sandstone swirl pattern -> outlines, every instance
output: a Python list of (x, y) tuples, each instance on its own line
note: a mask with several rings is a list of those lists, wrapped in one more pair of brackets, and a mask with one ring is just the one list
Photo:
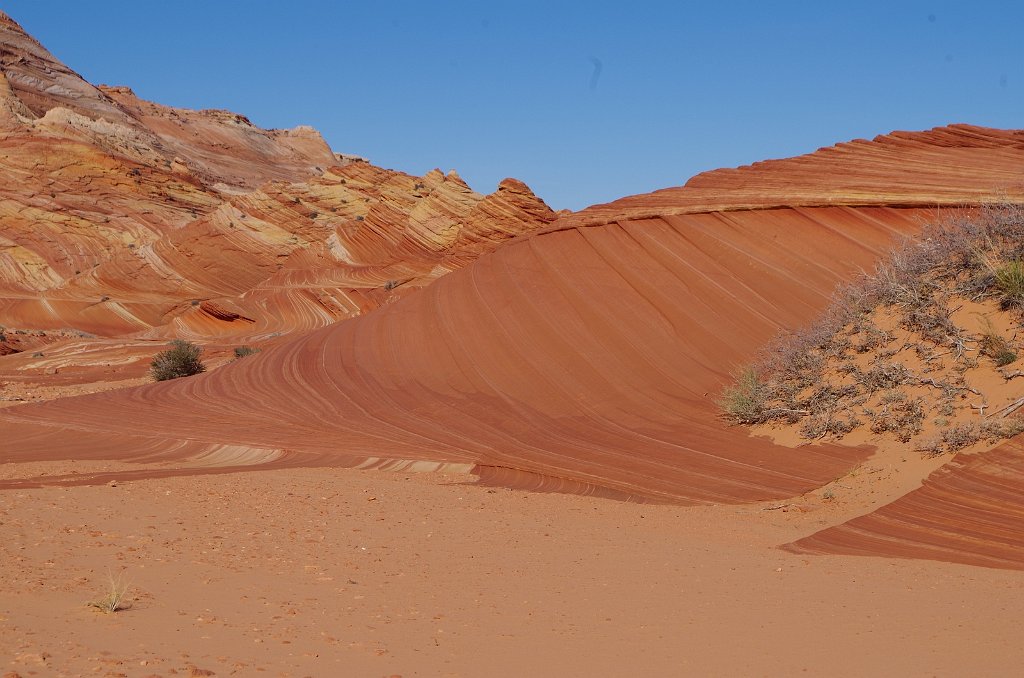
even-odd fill
[(551, 223), (556, 215), (521, 182), (508, 178), (488, 197), (472, 191), (455, 172), (432, 171), (421, 178), (379, 168), (359, 159), (334, 153), (312, 127), (264, 131), (239, 114), (216, 110), (192, 111), (141, 101), (126, 87), (93, 87), (61, 62), (0, 12), (0, 272), (0, 317), (8, 326), (115, 336), (265, 337), (323, 325), (369, 310), (462, 266), (504, 240)]
[[(181, 112), (138, 101), (128, 90), (87, 86), (4, 17), (3, 80), (0, 84), (0, 219), (0, 314), (24, 325), (75, 327), (108, 336), (260, 337), (291, 331), (295, 336), (253, 357), (193, 378), (0, 411), (1, 460), (98, 459), (164, 463), (161, 473), (226, 471), (250, 463), (408, 468), (447, 464), (474, 469), (487, 481), (659, 501), (734, 502), (794, 496), (836, 478), (870, 452), (828, 444), (788, 450), (725, 425), (716, 417), (715, 398), (733, 368), (747, 362), (774, 332), (813, 320), (835, 287), (944, 209), (1005, 199), (1022, 200), (1023, 133), (959, 125), (847, 143), (801, 157), (706, 173), (682, 187), (624, 199), (558, 218), (520, 182), (505, 181), (491, 197), (475, 194), (453, 173), (411, 177), (331, 154), (310, 130), (281, 133), (253, 129), (244, 118), (221, 112)], [(950, 468), (889, 508), (792, 545), (803, 551), (910, 555), (1018, 567), (1024, 538), (1016, 497), (1024, 486), (1016, 442)], [(48, 101), (40, 72), (59, 78), (61, 97)], [(179, 131), (199, 126), (210, 143), (194, 143)]]

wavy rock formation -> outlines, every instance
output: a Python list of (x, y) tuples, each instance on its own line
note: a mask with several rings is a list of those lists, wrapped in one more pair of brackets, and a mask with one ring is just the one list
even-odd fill
[(889, 205), (894, 206), (952, 207), (1024, 198), (1024, 179), (1021, 172), (1021, 155), (1024, 150), (1024, 130), (1002, 130), (959, 124), (918, 132), (894, 132), (868, 140), (856, 140), (820, 149), (810, 154), (786, 159), (765, 161), (734, 169), (720, 169), (696, 175), (684, 186), (621, 199), (609, 204), (590, 207), (571, 217), (573, 223), (597, 224), (616, 219), (715, 211), (836, 205), (851, 206)]
[[(175, 449), (181, 433), (208, 443), (258, 446), (291, 451), (291, 463), (357, 463), (372, 457), (445, 461), (527, 471), (632, 496), (672, 501), (741, 501), (794, 495), (835, 477), (866, 456), (866, 451), (827, 445), (791, 450), (749, 437), (717, 420), (714, 398), (729, 373), (778, 329), (811, 319), (826, 303), (830, 289), (885, 251), (896, 234), (912, 232), (928, 211), (885, 207), (855, 209), (834, 207), (694, 214), (589, 227), (569, 226), (507, 244), (415, 294), (362, 317), (308, 334), (270, 351), (198, 378), (6, 411), (0, 429), (7, 435), (25, 435), (15, 458), (35, 458), (62, 449), (67, 427), (74, 429), (76, 459), (96, 454), (138, 459), (131, 449)], [(98, 418), (107, 433), (88, 444)]]
[(787, 545), (785, 549), (796, 553), (862, 555), (928, 559), (1010, 569), (1024, 569), (1024, 448), (1018, 439), (1003, 444), (988, 452), (971, 456), (961, 455), (929, 477), (922, 487), (873, 512)]
[[(474, 464), (485, 479), (537, 478), (536, 487), (590, 488), (617, 496), (681, 502), (749, 501), (797, 495), (837, 476), (864, 458), (868, 451), (826, 445), (789, 451), (725, 425), (716, 417), (715, 397), (732, 369), (745, 362), (776, 330), (805, 324), (823, 307), (832, 289), (936, 214), (933, 208), (885, 205), (886, 194), (873, 206), (801, 206), (811, 194), (836, 193), (821, 166), (806, 175), (810, 187), (774, 178), (810, 162), (801, 157), (753, 172), (733, 205), (725, 188), (703, 209), (711, 188), (690, 187), (629, 199), (561, 219), (539, 234), (521, 237), (421, 290), (351, 321), (314, 332), (215, 372), (186, 380), (8, 410), (3, 415), (0, 433), (19, 436), (15, 460), (69, 455), (182, 461), (182, 439), (203, 446), (236, 446), (287, 451), (276, 463), (359, 464), (382, 458)], [(177, 332), (211, 333), (215, 324), (235, 324), (251, 333), (271, 305), (283, 309), (274, 322), (315, 327), (315, 306), (373, 304), (368, 296), (310, 300), (318, 285), (340, 286), (427, 283), (448, 266), (456, 242), (487, 249), (516, 234), (515, 219), (538, 212), (518, 184), (507, 182), (494, 198), (475, 202), (459, 178), (432, 173), (418, 181), (359, 163), (305, 182), (306, 191), (274, 183), (178, 230), (172, 247), (151, 249), (161, 261), (202, 256), (193, 249), (213, 240), (224, 250), (240, 240), (266, 242), (295, 239), (316, 244), (292, 256), (257, 289), (226, 302), (201, 304), (178, 316)], [(175, 281), (191, 294), (237, 295), (272, 265), (254, 255), (239, 270)], [(953, 155), (942, 165), (947, 193), (974, 197), (985, 157)], [(452, 229), (453, 214), (479, 214), (509, 214), (508, 226)], [(97, 274), (95, 291), (133, 276), (114, 260)], [(326, 274), (300, 260), (310, 257), (339, 261), (350, 267)], [(1009, 152), (993, 154), (995, 178), (1009, 154), (1022, 161), (1024, 152), (1009, 141)], [(323, 209), (325, 196), (334, 196), (342, 216)], [(853, 144), (870, 160), (878, 156), (872, 144)], [(153, 277), (158, 266), (141, 266), (134, 275)], [(994, 201), (1007, 186), (999, 186), (981, 198)], [(753, 209), (748, 194), (759, 196), (764, 209)], [(353, 189), (371, 197), (352, 204)], [(901, 175), (907, 186), (919, 182), (908, 171)], [(405, 218), (400, 233), (385, 226)], [(285, 232), (267, 225), (292, 222)], [(159, 290), (158, 279), (139, 286)], [(183, 262), (162, 267), (187, 270)], [(648, 210), (661, 216), (635, 218)]]
[[(489, 197), (473, 192), (454, 172), (414, 177), (334, 154), (317, 132), (305, 126), (289, 130), (263, 130), (233, 112), (174, 109), (140, 100), (127, 87), (93, 87), (50, 54), (7, 16), (0, 13), (0, 248), (0, 321), (22, 328), (75, 330), (109, 337), (141, 333), (153, 337), (184, 334), (194, 338), (270, 335), (321, 326), (372, 308), (462, 266), (504, 240), (549, 224), (556, 215), (522, 183), (508, 178)], [(212, 307), (232, 309), (228, 315), (207, 312)]]
[[(912, 231), (923, 214), (915, 210), (827, 208), (683, 216), (589, 228), (568, 228), (510, 243), (413, 295), (359, 318), (320, 330), (207, 375), (131, 391), (104, 394), (6, 411), (2, 433), (32, 432), (14, 453), (16, 459), (44, 456), (62, 447), (63, 428), (76, 429), (76, 459), (98, 454), (138, 458), (131, 450), (161, 447), (137, 438), (164, 439), (169, 451), (182, 431), (192, 440), (286, 449), (310, 463), (358, 463), (365, 457), (434, 460), (522, 470), (613, 490), (617, 494), (675, 501), (738, 501), (793, 495), (833, 478), (864, 457), (867, 451), (827, 446), (787, 450), (719, 422), (713, 400), (731, 370), (782, 326), (795, 325), (819, 311), (833, 286), (885, 250), (895, 233)], [(95, 448), (84, 442), (98, 419), (105, 423)]]
[[(506, 181), (489, 197), (474, 193), (454, 174), (430, 173), (418, 178), (356, 162), (330, 167), (314, 164), (319, 145), (300, 134), (264, 134), (229, 114), (178, 113), (139, 101), (126, 90), (85, 88), (61, 69), (46, 67), (68, 81), (60, 124), (45, 124), (37, 65), (52, 57), (29, 43), (25, 62), (7, 66), (2, 113), (12, 141), (0, 165), (11, 176), (42, 176), (59, 188), (3, 195), (14, 235), (0, 257), (4, 294), (0, 315), (28, 323), (32, 317), (136, 337), (265, 337), (278, 332), (306, 330), (261, 353), (188, 379), (4, 409), (0, 414), (3, 460), (90, 459), (161, 462), (160, 474), (221, 471), (247, 465), (344, 465), (364, 468), (473, 467), (484, 481), (674, 503), (735, 502), (790, 497), (820, 486), (861, 462), (870, 450), (823, 444), (791, 449), (748, 435), (718, 419), (715, 399), (733, 368), (746, 363), (775, 332), (814, 320), (834, 288), (945, 208), (1023, 198), (1024, 133), (960, 125), (843, 144), (801, 157), (700, 174), (683, 187), (627, 198), (558, 219), (520, 182)], [(791, 546), (806, 552), (853, 552), (923, 556), (1003, 566), (1016, 564), (1019, 469), (1016, 443), (951, 466), (899, 502)], [(953, 530), (930, 521), (938, 506), (956, 501), (961, 509)], [(218, 142), (235, 149), (230, 152), (268, 166), (256, 175), (215, 151)], [(204, 125), (209, 139), (198, 144), (179, 132)], [(106, 214), (96, 214), (95, 188), (103, 191)], [(25, 40), (6, 22), (8, 45)], [(152, 198), (111, 207), (136, 192)], [(73, 247), (61, 244), (64, 231), (78, 235)], [(25, 364), (34, 359), (18, 354), (3, 359)], [(27, 228), (48, 220), (62, 228)]]

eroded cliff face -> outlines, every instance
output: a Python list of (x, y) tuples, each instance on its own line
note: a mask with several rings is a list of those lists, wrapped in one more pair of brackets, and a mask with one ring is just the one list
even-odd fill
[[(521, 182), (506, 179), (490, 197), (473, 192), (455, 173), (430, 172), (422, 178), (381, 169), (347, 155), (335, 154), (315, 129), (302, 126), (289, 130), (263, 130), (241, 115), (226, 111), (177, 109), (141, 100), (127, 87), (91, 86), (0, 12), (0, 261), (0, 325), (41, 329), (72, 329), (105, 336), (142, 332), (157, 336), (184, 333), (194, 337), (283, 333), (330, 323), (384, 303), (463, 265), (505, 240), (551, 223), (556, 215)], [(206, 313), (213, 308), (235, 309), (227, 314)]]

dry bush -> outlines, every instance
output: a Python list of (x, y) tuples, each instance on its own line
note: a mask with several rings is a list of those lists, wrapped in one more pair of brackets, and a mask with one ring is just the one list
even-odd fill
[(922, 398), (909, 399), (903, 394), (897, 390), (883, 396), (881, 409), (872, 413), (870, 428), (872, 432), (877, 434), (891, 432), (902, 442), (907, 443), (915, 436), (920, 433), (925, 416), (924, 405)]
[(836, 438), (841, 438), (846, 434), (858, 427), (862, 423), (848, 410), (843, 411), (831, 410), (814, 413), (803, 421), (800, 430), (802, 436), (809, 439), (817, 439), (830, 435)]
[(855, 375), (858, 382), (870, 393), (882, 390), (891, 389), (906, 383), (913, 377), (910, 372), (902, 363), (889, 363), (877, 360), (868, 370), (859, 372)]
[(202, 348), (184, 340), (176, 339), (170, 342), (171, 348), (156, 355), (151, 363), (151, 374), (156, 381), (163, 381), (198, 374), (205, 371), (205, 366), (201, 360)]
[(985, 317), (983, 330), (979, 342), (979, 349), (982, 354), (992, 359), (998, 367), (1006, 366), (1016, 361), (1018, 356), (1010, 344), (995, 328), (989, 319)]
[[(955, 411), (953, 399), (970, 390), (964, 372), (979, 366), (971, 351), (972, 338), (953, 321), (952, 306), (957, 296), (978, 300), (998, 298), (1005, 308), (1024, 311), (1024, 205), (1000, 205), (964, 211), (940, 223), (925, 226), (917, 238), (902, 243), (869, 274), (838, 290), (825, 313), (814, 324), (774, 338), (750, 370), (739, 375), (735, 384), (726, 390), (720, 403), (727, 416), (738, 423), (759, 424), (773, 421), (799, 425), (804, 437), (841, 436), (863, 423), (856, 418), (863, 412), (873, 432), (891, 434), (905, 442), (918, 435), (931, 408), (947, 427)], [(961, 424), (946, 428), (930, 446), (941, 451), (954, 450), (986, 437), (1004, 436), (1013, 430), (1006, 426)], [(1017, 359), (1011, 345), (993, 330), (980, 337), (979, 350), (1002, 366)], [(913, 336), (900, 346), (893, 345), (894, 336), (877, 325), (879, 308), (886, 308), (885, 322), (893, 321)], [(925, 398), (892, 397), (889, 393), (911, 385), (933, 385), (939, 392)], [(912, 347), (923, 364), (919, 376), (895, 359), (898, 353)], [(887, 393), (880, 403), (864, 406), (878, 392)], [(867, 366), (856, 354), (872, 354)]]
[(932, 456), (955, 452), (963, 448), (984, 440), (990, 443), (1003, 439), (1011, 438), (1024, 432), (1024, 420), (1016, 418), (964, 423), (957, 424), (942, 430), (934, 437), (918, 446), (920, 450)]
[(234, 348), (233, 352), (235, 359), (241, 358), (256, 354), (261, 352), (261, 348), (255, 348), (248, 346), (242, 346)]

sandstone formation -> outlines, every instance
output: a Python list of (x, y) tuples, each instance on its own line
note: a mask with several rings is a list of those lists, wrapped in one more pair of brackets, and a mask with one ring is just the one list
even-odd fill
[[(65, 328), (102, 335), (112, 344), (99, 362), (142, 359), (147, 340), (186, 337), (208, 340), (279, 339), (269, 350), (187, 379), (0, 410), (3, 461), (113, 460), (164, 464), (75, 482), (159, 474), (227, 472), (247, 465), (473, 469), (486, 482), (689, 504), (783, 499), (820, 487), (862, 462), (871, 450), (830, 444), (788, 448), (729, 426), (717, 416), (716, 399), (734, 368), (746, 363), (776, 331), (812, 321), (837, 286), (948, 208), (1024, 198), (1024, 133), (958, 125), (843, 144), (803, 156), (699, 175), (682, 187), (634, 196), (557, 219), (522, 183), (507, 179), (492, 196), (477, 195), (454, 173), (414, 177), (333, 156), (311, 131), (264, 132), (233, 113), (177, 111), (140, 101), (126, 89), (90, 87), (4, 18), (0, 161), (0, 316), (9, 326)], [(796, 543), (792, 548), (809, 551), (910, 555), (1004, 566), (1023, 563), (1024, 527), (998, 513), (1019, 510), (1011, 497), (1023, 483), (1013, 443), (953, 467), (890, 507)], [(946, 530), (932, 525), (929, 508), (968, 495), (971, 503)], [(54, 356), (4, 356), (12, 370), (39, 369), (74, 344), (70, 339), (54, 345)], [(55, 479), (22, 478), (0, 482), (0, 487), (22, 487)], [(984, 487), (1004, 483), (994, 506)]]
[(922, 487), (873, 512), (786, 545), (786, 550), (799, 553), (887, 556), (928, 559), (1019, 570), (1024, 569), (1024, 492), (1024, 453), (1019, 439), (1007, 442), (988, 452), (969, 456), (961, 455), (926, 479)]
[[(563, 479), (566, 488), (597, 487), (617, 496), (688, 502), (753, 500), (796, 495), (836, 477), (865, 457), (867, 450), (825, 445), (790, 450), (747, 435), (716, 418), (715, 399), (731, 370), (746, 361), (777, 329), (806, 323), (824, 306), (836, 284), (874, 261), (899, 235), (913, 233), (935, 210), (902, 196), (895, 206), (779, 206), (787, 197), (772, 198), (771, 173), (762, 173), (757, 191), (768, 209), (752, 209), (746, 196), (735, 205), (715, 204), (701, 212), (686, 187), (650, 200), (664, 215), (633, 218), (643, 197), (624, 199), (621, 218), (615, 218), (615, 204), (559, 220), (546, 231), (511, 242), (414, 294), (354, 320), (319, 330), (251, 359), (190, 380), (7, 411), (4, 431), (31, 437), (16, 453), (29, 458), (62, 447), (62, 432), (47, 421), (76, 429), (76, 456), (91, 450), (124, 458), (143, 448), (166, 459), (182, 454), (177, 431), (189, 431), (189, 440), (284, 451), (274, 463), (365, 464), (381, 458), (474, 464), (483, 476), (509, 480), (511, 471)], [(362, 234), (325, 251), (372, 266), (393, 265), (370, 257), (365, 238), (382, 237), (375, 215), (365, 215)], [(967, 169), (947, 161), (946, 192), (956, 193), (958, 177), (981, 173), (982, 156), (970, 155)], [(960, 189), (968, 197), (981, 180), (972, 178)], [(117, 431), (120, 450), (110, 446), (110, 431)], [(116, 423), (102, 413), (129, 413)], [(134, 424), (146, 420), (145, 435)], [(1009, 148), (1024, 160), (1024, 149)]]
[[(413, 177), (333, 152), (314, 129), (263, 130), (233, 112), (176, 109), (140, 100), (126, 87), (93, 87), (50, 54), (8, 17), (0, 13), (0, 306), (0, 320), (8, 326), (118, 336), (141, 333), (151, 337), (186, 334), (199, 339), (280, 334), (321, 326), (372, 308), (463, 265), (500, 242), (553, 221), (556, 215), (522, 183), (509, 178), (489, 197), (474, 192), (453, 172)], [(212, 307), (231, 308), (233, 316), (206, 312)]]

